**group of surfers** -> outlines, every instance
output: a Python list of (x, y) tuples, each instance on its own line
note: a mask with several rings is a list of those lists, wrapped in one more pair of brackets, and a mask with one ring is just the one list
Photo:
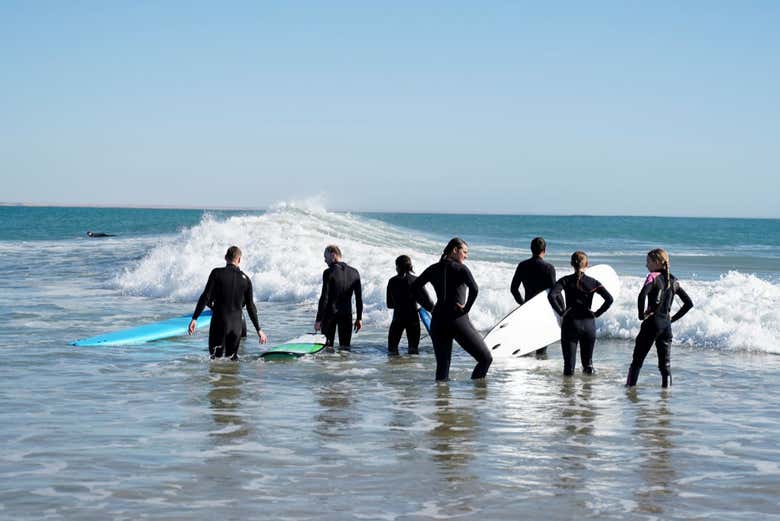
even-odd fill
[[(478, 286), (465, 262), (469, 254), (468, 244), (457, 236), (448, 242), (439, 260), (415, 277), (411, 259), (403, 254), (395, 260), (397, 274), (389, 280), (387, 287), (387, 307), (394, 311), (388, 334), (388, 354), (397, 356), (400, 341), (405, 331), (410, 354), (418, 354), (421, 329), (418, 305), (431, 312), (430, 335), (436, 360), (436, 381), (448, 380), (454, 340), (477, 361), (470, 378), (480, 379), (485, 377), (492, 362), (492, 356), (481, 335), (472, 324), (469, 313), (478, 295)], [(561, 317), (561, 342), (565, 376), (573, 375), (578, 345), (583, 374), (593, 373), (592, 357), (596, 339), (595, 320), (608, 310), (614, 298), (599, 281), (587, 275), (588, 257), (582, 250), (571, 254), (572, 274), (556, 279), (555, 268), (545, 260), (546, 241), (537, 236), (531, 242), (532, 257), (518, 264), (509, 289), (519, 306), (545, 290), (549, 290), (547, 298), (555, 312)], [(694, 306), (691, 299), (671, 272), (669, 254), (659, 247), (648, 252), (646, 264), (649, 273), (637, 299), (638, 318), (641, 322), (626, 380), (626, 387), (635, 387), (642, 364), (654, 343), (656, 347), (663, 388), (671, 385), (670, 356), (672, 337), (671, 324), (686, 314)], [(194, 311), (188, 330), (192, 335), (198, 318), (207, 305), (213, 313), (209, 331), (209, 351), (212, 358), (225, 357), (236, 360), (243, 329), (243, 310), (245, 306), (262, 345), (268, 340), (260, 326), (249, 277), (240, 270), (241, 249), (232, 245), (225, 255), (226, 267), (213, 269)], [(324, 251), (325, 268), (314, 328), (326, 336), (326, 347), (333, 348), (338, 333), (339, 349), (349, 350), (352, 333), (362, 329), (362, 290), (359, 272), (342, 260), (342, 252), (337, 245), (328, 245)], [(590, 310), (595, 293), (605, 300), (596, 311)], [(672, 305), (675, 295), (680, 298), (682, 305), (672, 316)], [(433, 286), (436, 296), (435, 304), (424, 288), (428, 283)], [(354, 323), (352, 304), (355, 300)]]

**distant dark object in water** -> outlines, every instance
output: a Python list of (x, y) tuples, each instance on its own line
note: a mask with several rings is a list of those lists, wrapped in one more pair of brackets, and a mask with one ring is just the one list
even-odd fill
[(93, 238), (114, 237), (116, 235), (99, 232), (97, 232), (87, 231), (87, 236), (91, 238)]

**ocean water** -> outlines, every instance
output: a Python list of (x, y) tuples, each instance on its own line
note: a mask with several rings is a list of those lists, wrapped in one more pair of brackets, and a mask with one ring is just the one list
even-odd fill
[[(283, 203), (265, 212), (125, 209), (0, 207), (0, 287), (6, 307), (0, 308), (0, 440), (0, 519), (277, 519), (388, 520), (545, 518), (550, 519), (780, 519), (777, 491), (780, 487), (780, 345), (780, 220), (621, 217), (362, 214), (329, 211), (314, 204)], [(618, 271), (623, 288), (613, 307), (599, 320), (594, 375), (563, 378), (559, 346), (552, 345), (546, 358), (530, 357), (494, 364), (485, 382), (470, 382), (471, 358), (456, 347), (449, 384), (433, 383), (434, 361), (429, 339), (422, 340), (420, 356), (386, 357), (388, 315), (383, 296), (397, 254), (410, 254), (419, 272), (436, 259), (446, 241), (456, 234), (470, 242), (469, 265), (481, 289), (471, 317), (478, 329), (487, 329), (514, 307), (508, 287), (516, 262), (527, 257), (530, 238), (541, 234), (549, 241), (549, 258), (563, 276), (572, 250), (588, 251), (592, 264), (609, 263)], [(354, 337), (353, 352), (325, 354), (292, 362), (264, 362), (254, 337), (243, 344), (240, 363), (208, 360), (205, 332), (140, 346), (75, 348), (67, 344), (74, 339), (191, 312), (211, 268), (222, 265), (225, 248), (236, 243), (244, 250), (242, 268), (252, 277), (262, 325), (274, 344), (311, 330), (321, 278), (323, 246), (340, 244), (347, 262), (361, 270), (366, 306), (363, 331)], [(671, 253), (673, 270), (697, 306), (674, 327), (673, 388), (661, 391), (654, 351), (649, 355), (635, 391), (621, 387), (639, 325), (634, 316), (647, 250), (661, 246)], [(116, 238), (87, 239), (86, 230), (116, 233)]]

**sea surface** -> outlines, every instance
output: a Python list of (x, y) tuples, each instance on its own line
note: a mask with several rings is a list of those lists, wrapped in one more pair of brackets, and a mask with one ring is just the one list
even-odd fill
[[(733, 520), (780, 519), (780, 220), (626, 217), (394, 214), (334, 212), (310, 203), (281, 203), (265, 212), (88, 208), (0, 207), (0, 355), (0, 520), (205, 520), (220, 519), (329, 520), (684, 519)], [(622, 289), (614, 305), (599, 321), (594, 376), (563, 377), (559, 344), (551, 345), (546, 358), (528, 357), (495, 363), (484, 382), (469, 381), (473, 360), (456, 346), (450, 382), (436, 385), (430, 339), (423, 339), (420, 356), (387, 357), (386, 336), (390, 315), (383, 301), (397, 254), (410, 254), (418, 272), (436, 260), (448, 238), (458, 235), (470, 243), (469, 265), (481, 289), (471, 316), (478, 329), (487, 330), (514, 307), (508, 288), (516, 263), (528, 257), (529, 240), (540, 234), (548, 240), (548, 258), (564, 276), (573, 250), (586, 250), (593, 264), (610, 263), (620, 275)], [(312, 330), (321, 280), (323, 247), (331, 242), (343, 248), (344, 260), (361, 271), (365, 303), (364, 330), (354, 337), (352, 353), (335, 352), (289, 362), (264, 362), (253, 335), (242, 345), (240, 362), (209, 361), (206, 332), (137, 346), (78, 348), (68, 345), (75, 339), (191, 313), (211, 268), (223, 265), (224, 251), (234, 243), (243, 249), (242, 269), (252, 277), (261, 321), (272, 345)], [(673, 327), (673, 388), (662, 391), (654, 351), (650, 352), (635, 390), (622, 387), (637, 331), (636, 297), (645, 275), (645, 252), (658, 246), (670, 251), (672, 269), (697, 306)], [(117, 235), (101, 239), (87, 239), (87, 230)]]

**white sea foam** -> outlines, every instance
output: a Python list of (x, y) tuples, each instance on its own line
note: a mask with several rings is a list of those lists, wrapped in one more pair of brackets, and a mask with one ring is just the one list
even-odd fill
[[(365, 325), (386, 326), (391, 316), (385, 305), (386, 282), (394, 273), (394, 258), (401, 253), (411, 255), (418, 272), (437, 259), (443, 244), (415, 232), (361, 216), (326, 211), (319, 203), (302, 203), (281, 203), (265, 214), (237, 216), (221, 219), (206, 214), (199, 224), (163, 241), (116, 279), (122, 290), (129, 294), (167, 298), (191, 302), (197, 298), (211, 269), (224, 263), (222, 257), (227, 246), (237, 244), (243, 249), (242, 269), (252, 277), (257, 301), (300, 303), (314, 311), (319, 293), (323, 268), (322, 252), (326, 244), (336, 243), (343, 249), (345, 261), (359, 269), (363, 285)], [(715, 281), (681, 281), (695, 303), (695, 308), (673, 327), (676, 343), (709, 348), (751, 350), (780, 353), (780, 286), (750, 274), (732, 271)], [(508, 288), (517, 259), (508, 257), (504, 261), (480, 260), (480, 251), (473, 246), (469, 265), (480, 287), (480, 294), (471, 315), (476, 327), (487, 330), (515, 306)], [(644, 279), (633, 276), (621, 276), (622, 292), (612, 308), (599, 322), (599, 336), (632, 340), (638, 331), (639, 323), (636, 317), (636, 296)], [(559, 277), (571, 271), (567, 266), (556, 266)]]

